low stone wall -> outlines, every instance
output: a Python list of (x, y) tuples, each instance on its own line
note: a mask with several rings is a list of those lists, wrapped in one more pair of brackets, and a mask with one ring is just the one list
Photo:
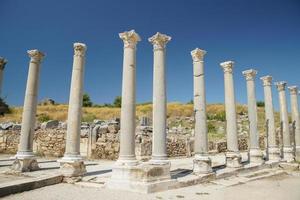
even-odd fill
[[(119, 140), (119, 132), (120, 126), (116, 123), (109, 123), (105, 125), (90, 125), (86, 124), (82, 126), (81, 135), (81, 155), (84, 156), (95, 159), (101, 159), (116, 160), (118, 157), (120, 145)], [(66, 135), (66, 126), (46, 128), (48, 126), (41, 126), (45, 128), (39, 128), (35, 131), (33, 149), (36, 154), (49, 157), (62, 157), (65, 151)], [(174, 134), (169, 133), (167, 137), (167, 153), (169, 157), (177, 157), (184, 156), (189, 157), (194, 155), (194, 138), (188, 135)], [(137, 133), (135, 141), (136, 145), (136, 154), (138, 159), (146, 160), (151, 157), (152, 147), (152, 132), (151, 127), (145, 127), (141, 129), (137, 128)], [(16, 154), (20, 135), (20, 129), (11, 129), (5, 130), (0, 130), (0, 153)], [(227, 148), (226, 141), (221, 141), (215, 142), (209, 141), (209, 150), (216, 152), (225, 152)], [(244, 137), (239, 137), (239, 149), (245, 152), (248, 148), (248, 138)], [(265, 147), (265, 138), (260, 136), (260, 146), (263, 150)]]

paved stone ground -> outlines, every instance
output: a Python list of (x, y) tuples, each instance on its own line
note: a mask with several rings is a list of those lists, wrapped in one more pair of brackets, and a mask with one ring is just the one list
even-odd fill
[[(151, 194), (141, 194), (129, 192), (109, 190), (101, 188), (98, 184), (87, 185), (81, 184), (60, 184), (49, 186), (43, 188), (4, 197), (3, 199), (12, 199), (33, 200), (38, 199), (49, 200), (64, 199), (68, 200), (97, 199), (141, 199), (145, 200), (150, 199), (209, 199), (219, 200), (228, 199), (232, 200), (236, 199), (240, 200), (265, 199), (279, 200), (283, 199), (292, 200), (300, 200), (300, 192), (299, 188), (300, 182), (300, 172), (291, 175), (279, 173), (271, 178), (249, 182), (245, 181), (246, 176), (235, 177), (213, 181), (210, 183), (198, 185), (172, 190)], [(45, 174), (59, 173), (59, 165), (54, 158), (52, 159), (38, 158), (39, 165), (43, 169), (35, 172), (24, 173), (20, 176), (16, 176), (6, 175), (1, 172), (6, 171), (10, 165), (12, 161), (8, 159), (10, 155), (0, 155), (0, 185), (4, 182), (15, 181), (18, 179), (23, 180), (29, 179), (33, 177), (38, 177)], [(95, 161), (86, 161), (87, 167), (87, 173), (82, 181), (95, 180), (102, 176), (110, 176), (114, 161), (100, 160)], [(192, 158), (182, 158), (178, 159), (171, 159), (173, 173), (182, 169), (192, 169)], [(219, 154), (212, 157), (213, 165), (217, 166), (225, 163), (225, 158), (223, 154)], [(242, 157), (244, 161), (248, 158), (245, 152)]]
[(275, 200), (300, 200), (300, 192), (299, 188), (300, 182), (300, 176), (298, 175), (290, 176), (292, 175), (283, 175), (279, 176), (251, 182), (248, 183), (230, 187), (221, 186), (212, 184), (199, 185), (151, 194), (148, 195), (135, 193), (110, 190), (98, 188), (85, 187), (69, 184), (59, 184), (42, 188), (5, 197), (8, 200), (15, 200), (19, 199), (26, 200), (56, 200), (60, 199), (69, 200), (76, 200), (103, 199), (118, 200), (123, 199), (138, 200), (142, 199), (144, 200), (161, 199), (165, 200), (169, 199), (210, 200), (228, 200), (226, 199), (235, 200), (266, 200), (270, 199)]

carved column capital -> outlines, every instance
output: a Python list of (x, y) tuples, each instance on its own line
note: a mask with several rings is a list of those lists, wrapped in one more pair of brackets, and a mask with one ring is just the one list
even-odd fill
[(74, 56), (78, 56), (83, 57), (85, 56), (85, 53), (87, 49), (87, 46), (83, 43), (74, 43), (73, 48), (74, 46)]
[(0, 70), (2, 70), (6, 67), (5, 66), (7, 63), (8, 62), (5, 58), (1, 57), (0, 58)]
[(298, 93), (298, 87), (296, 86), (289, 86), (288, 88), (290, 92), (291, 95), (297, 95)]
[(123, 40), (124, 44), (124, 48), (130, 48), (134, 49), (136, 48), (136, 44), (140, 41), (141, 41), (141, 39), (139, 35), (133, 30), (129, 31), (124, 31), (126, 32), (119, 33), (119, 37)]
[(164, 50), (166, 45), (171, 39), (171, 37), (164, 34), (162, 34), (158, 32), (157, 33), (148, 39), (151, 44), (152, 42), (154, 51), (157, 50)]
[(233, 71), (234, 62), (232, 61), (228, 61), (220, 63), (220, 65), (223, 69), (224, 73), (232, 73)]
[(31, 62), (40, 63), (44, 57), (46, 55), (40, 51), (36, 49), (32, 50), (28, 50), (27, 52), (30, 58), (31, 58)]
[(242, 72), (242, 73), (248, 82), (249, 81), (253, 81), (254, 80), (257, 73), (257, 71), (253, 69), (248, 69), (250, 70), (246, 70)]
[(194, 63), (195, 62), (203, 61), (204, 57), (204, 56), (206, 53), (206, 51), (204, 50), (202, 50), (198, 48), (194, 49), (192, 52), (191, 50), (191, 55)]
[(272, 76), (268, 75), (266, 76), (264, 76), (260, 78), (262, 80), (263, 84), (263, 86), (271, 86), (272, 84)]
[(288, 84), (284, 81), (279, 81), (281, 82), (276, 82), (275, 84), (277, 88), (278, 91), (281, 92), (279, 91), (284, 91), (286, 87), (286, 84)]

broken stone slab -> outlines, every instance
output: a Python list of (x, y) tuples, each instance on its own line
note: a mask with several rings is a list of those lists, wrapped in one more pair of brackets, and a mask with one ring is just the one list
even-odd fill
[(292, 171), (298, 171), (299, 169), (299, 164), (297, 163), (290, 163), (282, 162), (284, 163), (280, 163), (279, 166), (281, 168), (285, 170)]
[(0, 126), (0, 130), (7, 130), (12, 127), (13, 127), (14, 123), (10, 122), (4, 122), (6, 123), (1, 123)]
[(41, 129), (53, 129), (58, 128), (59, 124), (59, 121), (57, 120), (49, 120), (51, 121), (43, 122), (41, 125)]

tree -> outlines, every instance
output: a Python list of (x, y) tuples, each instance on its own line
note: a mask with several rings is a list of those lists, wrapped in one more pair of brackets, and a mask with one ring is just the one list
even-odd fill
[(0, 99), (0, 115), (3, 116), (4, 116), (5, 113), (9, 113), (10, 111), (8, 104), (1, 98)]
[(257, 107), (264, 107), (265, 105), (264, 101), (257, 101)]
[(122, 97), (121, 96), (117, 96), (117, 98), (116, 96), (113, 103), (114, 107), (121, 107)]
[(83, 107), (91, 107), (93, 104), (90, 99), (90, 96), (86, 93), (84, 93), (83, 98)]

